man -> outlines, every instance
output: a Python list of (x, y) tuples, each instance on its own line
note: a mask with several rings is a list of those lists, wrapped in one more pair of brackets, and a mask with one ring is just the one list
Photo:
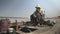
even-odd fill
[(0, 33), (2, 34), (6, 34), (10, 24), (10, 20), (8, 19), (1, 19), (0, 22)]
[(39, 4), (37, 4), (35, 8), (36, 8), (36, 11), (30, 16), (31, 22), (34, 24), (32, 25), (37, 25), (38, 23), (42, 24), (40, 23), (43, 22), (45, 17), (45, 11), (41, 10), (41, 8)]

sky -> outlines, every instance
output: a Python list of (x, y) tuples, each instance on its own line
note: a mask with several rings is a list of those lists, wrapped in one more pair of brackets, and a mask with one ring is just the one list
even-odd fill
[(40, 4), (41, 8), (45, 10), (46, 17), (51, 17), (60, 16), (60, 0), (0, 0), (0, 16), (9, 17), (28, 17), (29, 18), (31, 14), (35, 11), (35, 6), (38, 4)]

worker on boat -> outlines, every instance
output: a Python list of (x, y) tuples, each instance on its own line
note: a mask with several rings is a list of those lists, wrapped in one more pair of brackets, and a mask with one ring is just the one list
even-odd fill
[(39, 4), (37, 4), (35, 8), (36, 8), (36, 11), (30, 16), (31, 22), (35, 25), (37, 25), (39, 22), (40, 24), (44, 21), (45, 15), (45, 11), (42, 9), (41, 8)]

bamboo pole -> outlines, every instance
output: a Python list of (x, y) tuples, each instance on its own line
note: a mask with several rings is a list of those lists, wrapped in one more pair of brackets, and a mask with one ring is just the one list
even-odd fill
[(16, 31), (18, 31), (18, 24), (17, 20), (15, 20), (16, 24)]

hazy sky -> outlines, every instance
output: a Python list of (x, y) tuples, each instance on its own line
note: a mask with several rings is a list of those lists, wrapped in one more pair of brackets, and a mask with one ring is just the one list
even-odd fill
[(47, 16), (48, 17), (52, 17), (60, 15), (60, 0), (0, 0), (0, 16), (13, 17), (30, 17), (30, 16), (35, 10), (36, 3), (37, 5), (39, 3), (42, 9), (43, 8), (44, 9)]

